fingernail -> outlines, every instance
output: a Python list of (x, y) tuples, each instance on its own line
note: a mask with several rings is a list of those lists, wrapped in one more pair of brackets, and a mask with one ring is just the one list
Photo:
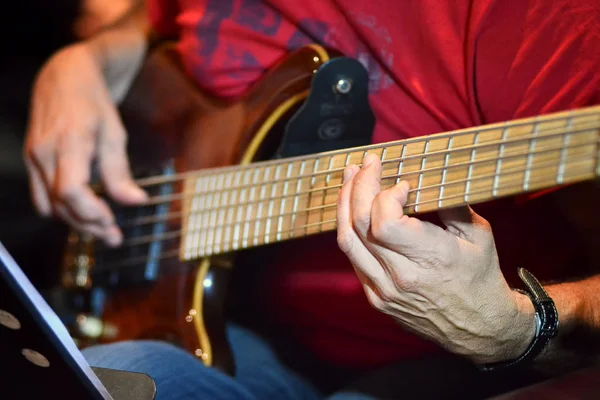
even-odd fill
[(115, 247), (121, 244), (123, 239), (120, 230), (116, 227), (112, 227), (108, 229), (106, 241), (109, 246), (114, 247)]
[(353, 166), (349, 166), (345, 168), (343, 174), (343, 183), (344, 183), (351, 179), (354, 174), (355, 168), (354, 170)]
[(367, 153), (363, 159), (363, 168), (365, 168), (371, 165), (373, 162), (376, 156), (374, 155), (375, 154)]
[(143, 190), (137, 186), (133, 186), (133, 190), (132, 191), (134, 195), (135, 198), (140, 201), (144, 201), (147, 200), (148, 196), (148, 194)]

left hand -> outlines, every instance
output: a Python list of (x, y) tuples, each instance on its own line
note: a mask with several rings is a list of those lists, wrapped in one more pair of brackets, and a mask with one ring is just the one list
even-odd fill
[(476, 363), (487, 363), (517, 358), (524, 352), (533, 338), (535, 330), (534, 311), (530, 300), (509, 287), (501, 271), (490, 224), (468, 206), (438, 211), (445, 228), (403, 214), (403, 208), (407, 202), (409, 186), (404, 180), (390, 189), (381, 190), (381, 162), (377, 156), (369, 153), (363, 161), (363, 167), (349, 166), (344, 172), (344, 184), (339, 195), (337, 213), (338, 245), (351, 261), (373, 307), (391, 316), (405, 327), (455, 353), (469, 358)]

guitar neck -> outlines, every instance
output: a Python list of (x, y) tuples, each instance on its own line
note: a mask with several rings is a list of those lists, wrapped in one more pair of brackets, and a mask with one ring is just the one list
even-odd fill
[(404, 213), (414, 214), (485, 201), (591, 179), (600, 175), (600, 106), (518, 120), (387, 143), (242, 166), (207, 170), (186, 178), (182, 204), (183, 224), (180, 258), (185, 261), (334, 230), (336, 226), (336, 204), (344, 167), (351, 164), (360, 165), (365, 154), (375, 152), (382, 160), (382, 188), (388, 188), (403, 180), (409, 181), (411, 187)]

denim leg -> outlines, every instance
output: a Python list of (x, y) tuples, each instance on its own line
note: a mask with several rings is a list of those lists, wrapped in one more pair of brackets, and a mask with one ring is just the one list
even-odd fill
[(143, 340), (93, 346), (82, 351), (91, 366), (145, 373), (155, 381), (157, 389), (157, 400), (185, 400), (203, 399), (226, 400), (234, 399), (239, 400), (285, 399), (294, 400), (314, 400), (322, 397), (310, 384), (280, 363), (273, 351), (267, 344), (248, 330), (233, 325), (228, 328), (229, 339), (237, 366), (237, 374), (234, 379), (212, 368), (208, 368), (192, 355), (179, 348), (165, 342)]

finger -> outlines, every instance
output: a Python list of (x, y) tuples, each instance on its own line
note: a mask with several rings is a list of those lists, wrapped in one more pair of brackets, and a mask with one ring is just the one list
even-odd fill
[(115, 109), (110, 105), (106, 111), (106, 118), (103, 122), (98, 145), (98, 157), (100, 173), (105, 187), (109, 195), (118, 202), (124, 204), (139, 204), (147, 199), (147, 194), (135, 183), (131, 174), (127, 153), (126, 142), (126, 132)]
[(90, 186), (91, 167), (94, 145), (93, 140), (87, 135), (82, 135), (80, 131), (76, 133), (62, 135), (57, 150), (57, 169), (55, 185), (55, 193), (57, 200), (68, 206), (76, 218), (83, 222), (94, 223), (107, 227), (114, 223), (114, 217), (107, 206), (92, 190)]
[(353, 179), (351, 195), (351, 209), (350, 211), (354, 228), (363, 241), (367, 239), (371, 223), (371, 211), (372, 203), (377, 194), (381, 191), (381, 163), (378, 157), (374, 154), (367, 154), (363, 160), (363, 165), (360, 171)]
[(55, 167), (55, 160), (53, 147), (54, 143), (39, 137), (34, 143), (32, 140), (33, 135), (28, 131), (28, 139), (25, 145), (24, 155), (24, 159), (29, 178), (29, 184), (33, 202), (35, 207), (42, 216), (51, 216), (52, 210), (50, 192), (54, 181)]
[(438, 214), (442, 223), (447, 227), (447, 231), (456, 236), (471, 242), (475, 242), (479, 240), (483, 237), (491, 234), (491, 228), (486, 220), (474, 212), (474, 210), (469, 206), (462, 206), (453, 208), (439, 210)]
[(421, 221), (417, 218), (405, 215), (403, 209), (406, 204), (410, 185), (406, 181), (402, 181), (396, 185), (383, 191), (374, 199), (371, 211), (371, 233), (375, 241), (383, 246), (400, 254), (410, 259), (421, 257), (428, 252), (434, 250), (441, 240), (446, 240), (442, 229), (432, 224)]
[(54, 206), (54, 213), (69, 226), (79, 232), (83, 232), (105, 241), (105, 243), (111, 247), (115, 245), (114, 241), (109, 238), (115, 237), (122, 241), (120, 231), (114, 226), (108, 228), (92, 223), (83, 222), (75, 216), (67, 206), (61, 203), (56, 203)]
[(31, 161), (26, 159), (25, 162), (29, 179), (29, 185), (33, 204), (38, 213), (46, 218), (52, 214), (52, 209), (48, 193), (47, 185), (41, 175), (41, 171), (38, 171), (37, 166)]
[(352, 223), (351, 205), (353, 189), (354, 179), (359, 170), (357, 166), (349, 166), (344, 171), (344, 183), (338, 195), (337, 218), (337, 237), (338, 245), (348, 258), (354, 267), (364, 275), (377, 286), (381, 286), (385, 285), (388, 279), (384, 270), (379, 262), (369, 251), (354, 230)]
[(61, 136), (61, 140), (58, 145), (57, 156), (57, 168), (54, 193), (54, 209), (58, 215), (76, 229), (82, 229), (103, 240), (110, 246), (116, 246), (122, 241), (122, 235), (116, 228), (114, 216), (106, 203), (95, 194), (89, 185), (91, 165), (93, 154), (94, 142), (88, 136), (79, 134), (67, 134)]

